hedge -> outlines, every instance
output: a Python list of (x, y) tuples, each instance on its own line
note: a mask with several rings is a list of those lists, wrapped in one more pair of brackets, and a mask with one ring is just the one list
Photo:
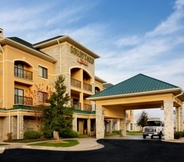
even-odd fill
[(24, 138), (27, 139), (37, 139), (41, 137), (42, 135), (43, 134), (38, 131), (30, 130), (26, 131), (24, 134)]

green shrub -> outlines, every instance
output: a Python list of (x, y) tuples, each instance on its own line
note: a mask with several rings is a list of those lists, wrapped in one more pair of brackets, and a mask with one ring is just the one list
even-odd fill
[(64, 132), (64, 130), (60, 132), (60, 137), (67, 138), (73, 138), (78, 137), (78, 133), (76, 131), (70, 130), (65, 130)]
[(38, 131), (30, 130), (26, 131), (24, 134), (24, 138), (27, 139), (37, 139), (41, 137), (42, 135), (43, 134)]
[(44, 137), (49, 139), (53, 138), (53, 131), (51, 130), (44, 130), (43, 135)]
[(181, 137), (184, 137), (184, 131), (181, 132)]
[(177, 131), (177, 132), (174, 133), (174, 139), (178, 139), (182, 137), (182, 132)]

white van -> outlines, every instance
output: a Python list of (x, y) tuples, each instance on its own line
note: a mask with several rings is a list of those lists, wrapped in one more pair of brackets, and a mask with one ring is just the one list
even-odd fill
[(160, 140), (164, 134), (164, 122), (159, 118), (149, 118), (147, 121), (146, 126), (143, 127), (143, 137), (145, 140), (146, 136), (150, 136), (152, 139), (154, 136), (158, 136)]

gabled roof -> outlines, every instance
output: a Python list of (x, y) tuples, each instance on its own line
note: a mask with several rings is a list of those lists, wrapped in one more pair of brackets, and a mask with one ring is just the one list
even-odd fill
[(32, 44), (20, 38), (16, 37), (7, 37), (7, 38), (19, 43), (26, 46), (35, 50), (36, 49), (34, 49)]
[(89, 97), (89, 99), (98, 98), (100, 98), (110, 96), (122, 95), (139, 93), (144, 92), (149, 92), (165, 90), (180, 89), (179, 87), (162, 81), (148, 76), (142, 74), (138, 74), (138, 75), (132, 77), (115, 85), (108, 88)]
[(98, 55), (87, 48), (85, 47), (84, 46), (73, 39), (66, 35), (60, 35), (40, 42), (33, 44), (34, 48), (42, 49), (47, 47), (50, 46), (60, 43), (67, 41), (68, 42), (80, 49), (87, 53), (88, 54), (96, 59), (100, 57)]
[(6, 38), (5, 38), (1, 40), (0, 39), (0, 43), (5, 45), (8, 44), (15, 46), (17, 46), (21, 49), (28, 51), (29, 49), (29, 52), (33, 53), (35, 53), (33, 54), (37, 56), (45, 59), (52, 62), (54, 62), (58, 61), (51, 56), (41, 51), (36, 48), (33, 47), (33, 44), (30, 43), (20, 38), (16, 37), (8, 37)]
[(36, 46), (50, 41), (55, 40), (59, 38), (61, 38), (65, 36), (66, 35), (58, 35), (58, 36), (44, 40), (40, 42), (38, 42), (32, 45), (35, 46)]

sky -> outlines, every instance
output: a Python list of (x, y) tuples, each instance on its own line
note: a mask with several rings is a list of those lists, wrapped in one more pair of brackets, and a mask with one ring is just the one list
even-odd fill
[[(184, 90), (184, 0), (92, 0), (36, 0), (31, 0), (27, 1), (23, 0), (0, 0), (0, 26), (4, 31), (4, 37), (17, 36), (31, 43), (34, 43), (60, 35), (67, 35), (97, 54), (101, 57), (95, 61), (95, 75), (101, 78), (109, 83), (116, 84), (129, 78), (141, 73), (180, 87)], [(149, 117), (163, 116), (163, 112), (159, 109), (147, 111)], [(141, 113), (138, 110), (136, 114)]]

